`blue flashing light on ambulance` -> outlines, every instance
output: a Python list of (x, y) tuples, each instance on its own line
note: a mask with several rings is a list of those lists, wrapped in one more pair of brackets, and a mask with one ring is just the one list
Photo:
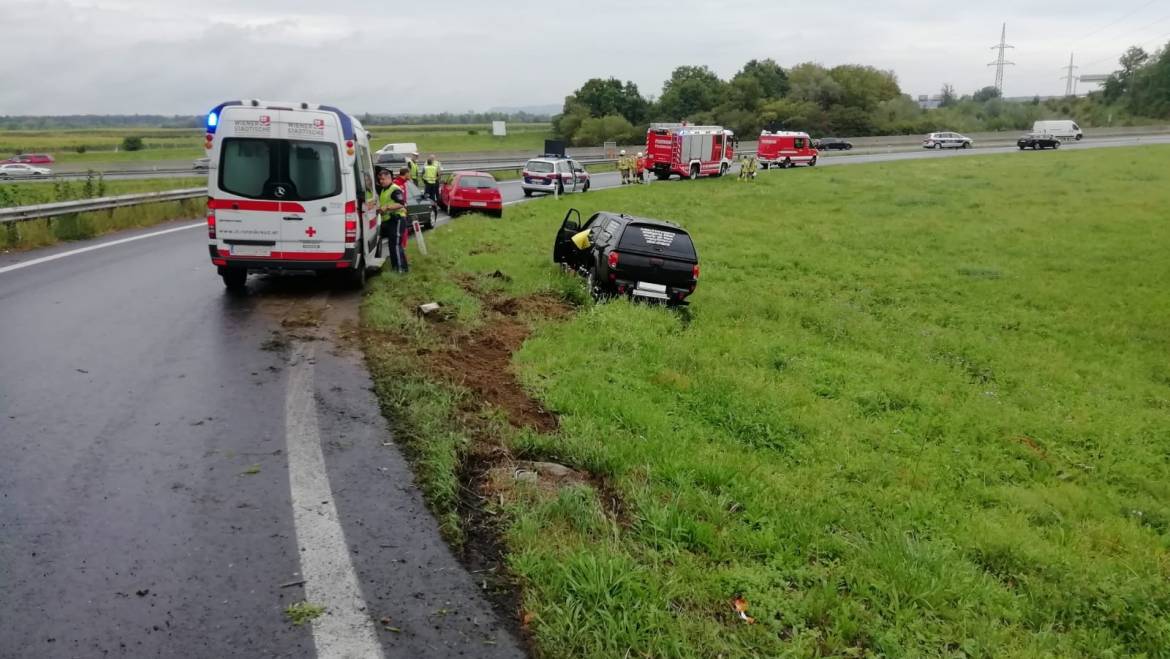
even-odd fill
[(381, 268), (390, 248), (380, 235), (373, 163), (368, 134), (358, 120), (333, 106), (248, 100), (223, 102), (207, 113), (205, 147), (209, 159), (207, 220), (210, 257), (229, 290), (243, 290), (249, 272), (305, 270), (339, 274), (356, 287), (364, 286), (368, 272)]

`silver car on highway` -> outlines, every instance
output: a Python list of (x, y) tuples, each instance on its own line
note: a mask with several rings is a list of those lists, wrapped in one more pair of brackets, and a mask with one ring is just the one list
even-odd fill
[(17, 178), (47, 176), (52, 174), (51, 169), (24, 164), (15, 163), (0, 165), (0, 178)]
[(947, 148), (961, 148), (966, 149), (971, 147), (973, 143), (972, 139), (955, 132), (936, 132), (930, 134), (923, 140), (922, 144), (923, 148), (932, 148), (936, 149)]

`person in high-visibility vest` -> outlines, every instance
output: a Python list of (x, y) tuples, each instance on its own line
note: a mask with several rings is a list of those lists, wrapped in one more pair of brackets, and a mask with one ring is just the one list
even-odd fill
[(749, 156), (747, 163), (747, 181), (753, 181), (756, 177), (758, 162), (756, 156)]
[(438, 183), (441, 170), (441, 166), (433, 154), (428, 157), (427, 163), (422, 168), (422, 172), (421, 176), (423, 180), (425, 188), (425, 195), (433, 201), (438, 202)]
[(617, 166), (620, 176), (622, 185), (629, 183), (630, 171), (630, 160), (627, 156), (625, 150), (620, 150)]
[(642, 152), (638, 152), (635, 157), (633, 169), (634, 173), (634, 183), (641, 184), (645, 182), (645, 160)]
[(414, 182), (416, 186), (421, 187), (420, 168), (417, 161), (418, 161), (419, 155), (417, 152), (413, 152), (407, 161), (407, 166), (409, 170), (409, 179)]
[(378, 169), (378, 183), (381, 189), (379, 196), (379, 211), (382, 215), (382, 237), (389, 241), (389, 256), (392, 266), (396, 272), (405, 273), (409, 269), (401, 238), (406, 228), (407, 210), (405, 205), (406, 197), (406, 189), (397, 183), (388, 169)]

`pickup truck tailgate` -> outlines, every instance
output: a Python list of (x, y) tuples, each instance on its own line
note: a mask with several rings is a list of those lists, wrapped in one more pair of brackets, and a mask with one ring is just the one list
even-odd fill
[(699, 261), (690, 237), (683, 229), (656, 225), (629, 224), (614, 251), (618, 253), (616, 267), (612, 269), (618, 277), (625, 280), (638, 281), (680, 288), (690, 288), (695, 278), (694, 270)]

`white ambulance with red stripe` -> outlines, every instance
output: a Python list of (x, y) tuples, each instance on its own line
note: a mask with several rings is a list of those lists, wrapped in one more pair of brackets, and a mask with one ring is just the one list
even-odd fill
[(734, 133), (719, 126), (694, 126), (683, 123), (674, 124), (656, 123), (649, 126), (647, 137), (645, 167), (660, 180), (666, 180), (672, 175), (694, 179), (700, 176), (722, 176), (731, 166), (734, 156)]
[(230, 291), (244, 289), (249, 271), (310, 270), (338, 273), (356, 287), (364, 286), (367, 272), (382, 267), (389, 249), (380, 239), (375, 180), (368, 133), (355, 118), (332, 106), (250, 100), (222, 102), (207, 115), (206, 149), (209, 160), (207, 224), (211, 259)]

